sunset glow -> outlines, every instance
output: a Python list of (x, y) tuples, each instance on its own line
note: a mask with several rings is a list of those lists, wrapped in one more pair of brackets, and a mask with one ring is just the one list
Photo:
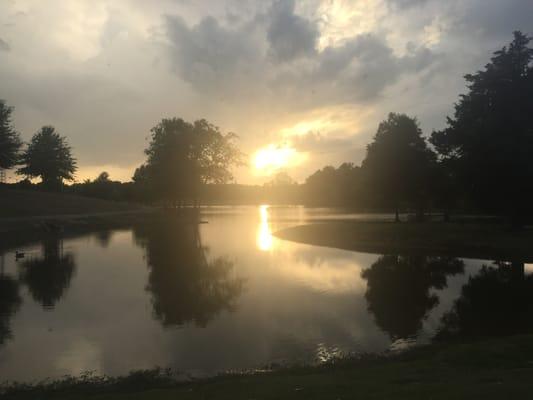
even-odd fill
[(273, 239), (272, 233), (269, 224), (268, 205), (262, 205), (259, 207), (260, 215), (260, 222), (257, 233), (257, 246), (260, 250), (264, 251), (268, 251), (272, 249)]
[(303, 160), (303, 155), (299, 154), (296, 150), (288, 146), (282, 146), (270, 145), (261, 149), (256, 152), (253, 160), (253, 164), (255, 168), (260, 174), (269, 175), (281, 169), (299, 164)]

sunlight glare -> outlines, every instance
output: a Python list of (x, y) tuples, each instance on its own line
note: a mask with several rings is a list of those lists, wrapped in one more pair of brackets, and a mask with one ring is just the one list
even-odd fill
[(256, 169), (266, 171), (280, 169), (287, 166), (290, 163), (296, 152), (293, 148), (287, 147), (283, 147), (272, 145), (270, 145), (257, 151), (254, 158), (254, 164)]
[(259, 207), (260, 217), (260, 222), (257, 233), (257, 246), (260, 250), (264, 251), (268, 251), (272, 249), (273, 242), (273, 238), (268, 219), (269, 218), (268, 211), (269, 205), (262, 205)]
[(256, 175), (267, 176), (271, 176), (280, 171), (290, 167), (295, 167), (305, 162), (308, 158), (308, 153), (298, 151), (289, 144), (291, 143), (286, 143), (282, 145), (271, 144), (258, 150), (253, 157), (252, 163), (254, 166), (254, 172)]

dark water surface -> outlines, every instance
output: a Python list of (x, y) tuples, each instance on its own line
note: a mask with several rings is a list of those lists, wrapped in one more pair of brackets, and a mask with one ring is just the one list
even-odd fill
[(439, 332), (457, 332), (466, 335), (483, 331), (500, 334), (521, 332), (529, 328), (533, 292), (527, 264), (514, 263), (434, 257), (368, 254), (303, 245), (277, 239), (271, 235), (275, 230), (315, 220), (364, 217), (324, 209), (261, 207), (205, 208), (201, 217), (209, 223), (198, 226), (176, 224), (170, 218), (163, 222), (121, 231), (100, 232), (69, 239), (52, 239), (24, 248), (25, 257), (16, 260), (14, 251), (1, 255), (0, 290), (0, 380), (31, 380), (79, 373), (90, 370), (98, 374), (121, 375), (133, 370), (162, 366), (201, 376), (226, 370), (260, 367), (270, 363), (323, 361), (347, 353), (382, 352), (429, 341)]

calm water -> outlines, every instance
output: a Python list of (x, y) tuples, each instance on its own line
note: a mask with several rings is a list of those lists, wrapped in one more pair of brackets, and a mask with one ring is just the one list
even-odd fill
[[(252, 368), (280, 362), (320, 362), (346, 353), (381, 352), (431, 340), (443, 327), (468, 332), (473, 329), (491, 329), (494, 318), (476, 322), (475, 327), (468, 327), (469, 313), (484, 318), (475, 307), (476, 298), (493, 298), (484, 282), (496, 283), (499, 296), (506, 290), (520, 296), (524, 305), (533, 304), (515, 285), (530, 285), (527, 264), (525, 276), (513, 278), (508, 264), (496, 265), (491, 261), (367, 254), (303, 245), (277, 239), (272, 236), (272, 231), (308, 221), (335, 218), (360, 218), (325, 209), (245, 207), (204, 209), (202, 218), (210, 222), (199, 227), (177, 225), (171, 221), (129, 230), (104, 232), (63, 240), (50, 240), (24, 248), (26, 256), (17, 260), (13, 251), (1, 257), (0, 295), (0, 379), (32, 380), (92, 370), (99, 374), (118, 375), (137, 369), (166, 366), (194, 375), (212, 374), (223, 370)], [(485, 303), (482, 309), (493, 315), (502, 305)], [(469, 282), (469, 277), (480, 278), (470, 282), (474, 289), (461, 297), (461, 288)], [(453, 313), (455, 301), (459, 298), (459, 311)], [(515, 329), (523, 329), (524, 321), (517, 321)]]

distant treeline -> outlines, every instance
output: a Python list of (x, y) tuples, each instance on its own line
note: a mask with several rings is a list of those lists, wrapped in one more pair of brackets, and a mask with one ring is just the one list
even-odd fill
[(446, 219), (452, 211), (488, 213), (507, 217), (513, 225), (520, 226), (530, 221), (533, 209), (531, 198), (533, 194), (533, 50), (530, 46), (531, 38), (515, 31), (513, 42), (495, 53), (483, 70), (466, 75), (467, 93), (460, 96), (444, 129), (424, 136), (416, 118), (399, 113), (391, 113), (381, 122), (360, 166), (348, 162), (337, 167), (327, 166), (310, 175), (303, 184), (295, 184), (285, 172), (279, 174), (269, 183), (262, 186), (233, 184), (232, 168), (243, 164), (243, 154), (236, 145), (236, 134), (224, 132), (204, 119), (190, 123), (178, 118), (164, 119), (151, 130), (151, 140), (145, 152), (147, 161), (136, 169), (132, 183), (112, 182), (104, 171), (96, 180), (64, 186), (63, 181), (73, 181), (77, 163), (65, 139), (50, 126), (46, 126), (36, 133), (22, 152), (23, 145), (10, 120), (12, 109), (0, 100), (0, 168), (6, 169), (18, 166), (17, 173), (27, 178), (14, 186), (34, 188), (28, 178), (40, 178), (40, 187), (108, 199), (162, 204), (173, 207), (185, 205), (214, 204), (295, 203), (320, 206), (343, 206), (366, 211), (393, 211), (399, 219), (399, 212), (413, 212), (420, 221), (429, 210), (440, 210)]

